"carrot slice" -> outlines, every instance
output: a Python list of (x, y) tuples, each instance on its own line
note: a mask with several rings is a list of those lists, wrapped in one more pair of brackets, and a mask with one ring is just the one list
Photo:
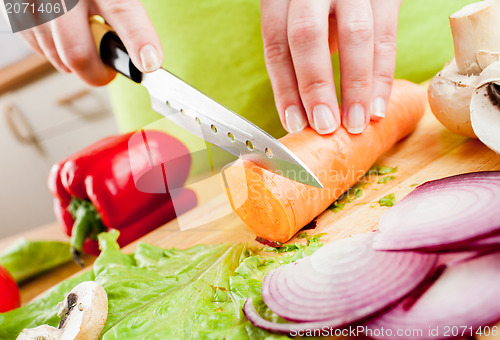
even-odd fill
[(314, 173), (325, 187), (322, 189), (300, 183), (267, 171), (248, 161), (239, 160), (224, 169), (223, 176), (227, 195), (233, 209), (257, 236), (271, 241), (286, 242), (298, 231), (321, 213), (365, 174), (376, 160), (397, 142), (409, 134), (416, 126), (426, 109), (426, 91), (420, 86), (405, 80), (395, 80), (386, 116), (378, 122), (372, 122), (361, 135), (351, 135), (342, 127), (331, 135), (319, 135), (309, 127), (298, 133), (285, 135), (280, 141), (299, 157)]

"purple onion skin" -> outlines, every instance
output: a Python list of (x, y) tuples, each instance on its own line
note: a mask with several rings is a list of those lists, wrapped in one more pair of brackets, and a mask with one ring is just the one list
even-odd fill
[[(255, 326), (271, 331), (294, 335), (298, 331), (310, 331), (328, 328), (335, 329), (348, 326), (355, 327), (359, 325), (370, 329), (383, 328), (393, 331), (397, 329), (423, 329), (422, 336), (373, 336), (377, 339), (447, 339), (445, 326), (452, 327), (467, 326), (471, 333), (482, 326), (492, 324), (500, 320), (500, 220), (496, 217), (500, 215), (500, 171), (463, 174), (424, 183), (415, 189), (411, 196), (412, 201), (422, 195), (428, 195), (444, 188), (457, 186), (459, 190), (474, 192), (466, 188), (468, 183), (489, 198), (491, 193), (495, 198), (492, 203), (498, 202), (498, 206), (485, 202), (486, 206), (499, 211), (499, 215), (489, 213), (495, 222), (477, 229), (473, 216), (465, 214), (470, 220), (470, 226), (461, 224), (465, 236), (461, 238), (453, 233), (449, 222), (447, 231), (441, 234), (441, 242), (432, 241), (428, 244), (421, 242), (419, 246), (405, 247), (404, 237), (414, 238), (412, 232), (397, 234), (383, 241), (385, 245), (394, 244), (394, 248), (377, 247), (377, 250), (384, 252), (414, 252), (430, 254), (439, 254), (439, 260), (425, 279), (406, 295), (390, 301), (385, 305), (357, 318), (353, 318), (345, 315), (328, 318), (324, 315), (314, 320), (313, 300), (303, 304), (299, 302), (301, 295), (296, 294), (297, 304), (292, 299), (278, 308), (285, 314), (277, 313), (286, 319), (298, 322), (274, 323), (264, 319), (256, 312), (250, 298), (245, 304), (243, 311), (245, 315)], [(291, 282), (291, 289), (280, 291), (275, 287), (287, 282), (272, 272), (267, 275), (274, 275), (274, 290), (268, 292), (268, 297), (274, 300), (273, 305), (289, 298), (281, 293), (291, 294), (294, 290), (298, 290), (295, 283)], [(287, 317), (287, 313), (302, 306), (308, 318), (303, 320)], [(314, 292), (307, 285), (303, 290), (302, 299)], [(332, 293), (322, 295), (321, 305), (323, 309), (327, 298), (336, 295)], [(437, 335), (428, 333), (433, 326), (440, 328)], [(492, 187), (489, 192), (482, 191), (489, 182)], [(445, 302), (438, 299), (432, 300), (437, 295), (449, 300)], [(315, 279), (304, 280), (314, 286)], [(377, 234), (391, 232), (381, 229)], [(462, 333), (460, 337), (472, 337)], [(456, 287), (460, 287), (460, 291), (455, 293)], [(466, 196), (462, 196), (462, 206)], [(407, 202), (407, 197), (399, 203)], [(324, 293), (329, 292), (326, 285)], [(467, 270), (459, 276), (460, 271)], [(302, 272), (309, 273), (309, 269)], [(402, 239), (402, 244), (397, 243)]]
[[(500, 171), (488, 171), (463, 174), (440, 179), (424, 183), (391, 208), (381, 217), (379, 226), (380, 232), (374, 243), (375, 250), (415, 250), (425, 252), (445, 252), (468, 251), (480, 248), (500, 245), (500, 237), (487, 240), (484, 239), (500, 235)], [(424, 210), (408, 223), (404, 223), (405, 217), (410, 219), (412, 209), (423, 206), (428, 199), (441, 197), (444, 193), (446, 198), (454, 194), (458, 201), (459, 211), (447, 210), (433, 211), (438, 216), (433, 219), (434, 215), (426, 215)], [(479, 200), (467, 204), (469, 197)], [(492, 196), (492, 200), (486, 201), (483, 197)], [(422, 222), (418, 222), (418, 216), (422, 216)], [(476, 221), (482, 219), (484, 223), (480, 223)], [(459, 216), (465, 217), (457, 220)], [(450, 223), (455, 217), (456, 221)], [(484, 207), (482, 212), (479, 207)], [(400, 224), (395, 222), (401, 220)], [(498, 214), (493, 212), (498, 210)], [(410, 216), (406, 216), (406, 211)], [(439, 229), (444, 231), (439, 233)]]
[[(403, 301), (391, 310), (368, 322), (365, 326), (370, 329), (377, 330), (386, 329), (385, 335), (373, 336), (377, 339), (394, 339), (394, 334), (391, 338), (387, 333), (387, 329), (395, 334), (399, 330), (409, 330), (407, 336), (399, 335), (397, 339), (445, 339), (461, 337), (470, 337), (475, 335), (475, 331), (481, 327), (494, 324), (500, 320), (500, 291), (499, 287), (500, 277), (500, 253), (496, 253), (459, 263), (454, 266), (447, 268), (440, 278), (408, 309), (404, 306), (408, 301)], [(423, 330), (422, 334), (409, 334), (412, 330)], [(453, 336), (453, 329), (466, 333)], [(430, 333), (428, 332), (435, 329), (439, 331)]]

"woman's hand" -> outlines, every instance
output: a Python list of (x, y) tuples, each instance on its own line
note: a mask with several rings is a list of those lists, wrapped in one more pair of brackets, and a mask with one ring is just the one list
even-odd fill
[(89, 17), (97, 14), (102, 16), (113, 27), (124, 43), (134, 64), (143, 72), (151, 72), (162, 66), (163, 56), (160, 40), (145, 10), (139, 0), (80, 0), (75, 8), (58, 18), (40, 26), (19, 33), (27, 41), (31, 48), (43, 55), (59, 70), (65, 72), (73, 72), (86, 82), (92, 85), (98, 86), (107, 84), (115, 77), (116, 73), (104, 65), (99, 56), (89, 26)]
[[(309, 124), (320, 134), (333, 133), (342, 123), (351, 134), (359, 134), (365, 129), (371, 119), (376, 120), (384, 117), (393, 82), (396, 54), (396, 43), (398, 12), (403, 0), (261, 0), (262, 28), (266, 64), (274, 92), (276, 104), (283, 126), (290, 132), (298, 132)], [(339, 112), (332, 69), (331, 54), (338, 49), (339, 54), (341, 82), (342, 112)]]

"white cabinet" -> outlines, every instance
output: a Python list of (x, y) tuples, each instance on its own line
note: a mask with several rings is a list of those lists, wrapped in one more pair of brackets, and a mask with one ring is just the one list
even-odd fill
[(50, 167), (57, 162), (103, 137), (118, 133), (105, 88), (93, 88), (83, 83), (73, 75), (55, 72), (26, 86), (0, 96), (0, 238), (55, 221), (52, 208), (52, 198), (47, 187), (47, 177)]

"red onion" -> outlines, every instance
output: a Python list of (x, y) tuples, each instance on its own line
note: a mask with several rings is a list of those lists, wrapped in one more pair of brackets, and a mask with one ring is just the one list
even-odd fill
[(413, 250), (444, 251), (469, 250), (486, 236), (500, 232), (500, 171), (463, 174), (424, 183), (387, 211), (380, 219), (379, 228), (380, 232), (375, 239), (374, 248), (380, 250)]
[(471, 246), (475, 248), (483, 246), (498, 246), (500, 251), (500, 234), (496, 234), (491, 236), (479, 239), (472, 242), (471, 241)]
[(366, 335), (377, 338), (406, 339), (439, 339), (455, 337), (473, 337), (478, 328), (485, 325), (490, 325), (500, 320), (500, 291), (499, 287), (500, 277), (500, 254), (497, 253), (481, 257), (447, 268), (441, 276), (412, 306), (408, 311), (404, 308), (405, 300), (393, 309), (366, 324)]
[[(315, 322), (322, 321), (330, 327), (339, 327), (368, 317), (397, 302), (415, 288), (430, 273), (437, 261), (437, 256), (433, 254), (424, 254), (413, 252), (397, 252), (373, 251), (372, 244), (374, 233), (353, 236), (324, 246), (311, 256), (272, 271), (265, 277), (262, 287), (262, 296), (268, 307), (280, 316), (288, 320), (311, 323), (308, 325), (302, 323), (300, 327), (314, 326)], [(247, 305), (247, 311), (252, 322), (258, 320)], [(300, 326), (289, 324), (295, 329)]]

